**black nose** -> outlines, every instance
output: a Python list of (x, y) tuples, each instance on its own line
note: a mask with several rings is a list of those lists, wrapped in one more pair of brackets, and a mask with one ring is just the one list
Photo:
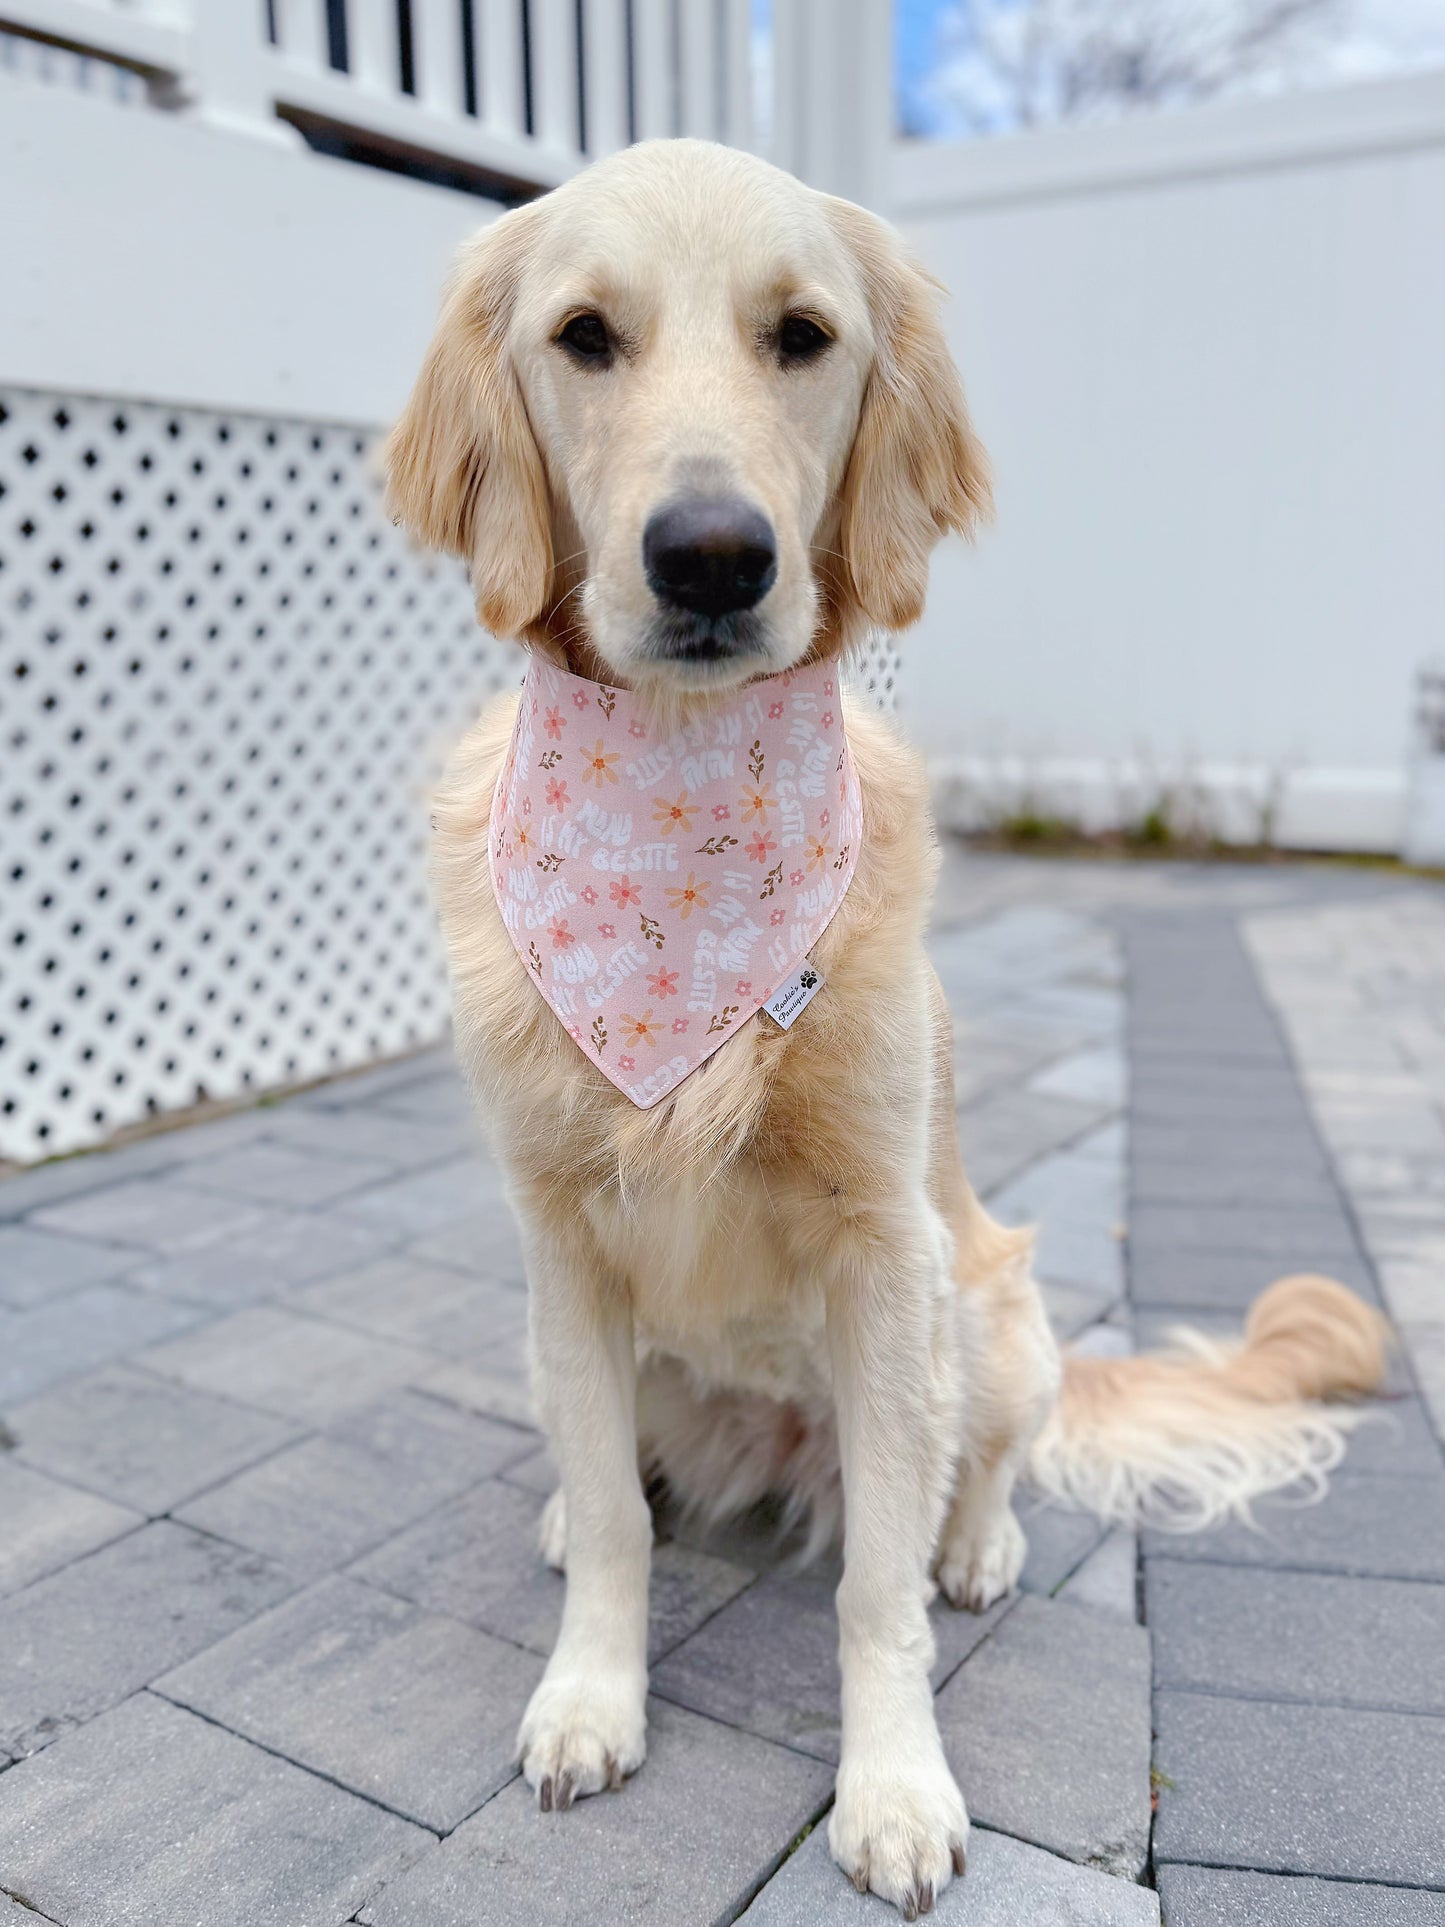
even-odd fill
[(643, 557), (649, 586), (661, 602), (701, 615), (715, 617), (752, 608), (767, 594), (776, 577), (776, 546), (772, 527), (760, 511), (740, 499), (688, 497), (659, 508), (648, 520), (643, 535)]

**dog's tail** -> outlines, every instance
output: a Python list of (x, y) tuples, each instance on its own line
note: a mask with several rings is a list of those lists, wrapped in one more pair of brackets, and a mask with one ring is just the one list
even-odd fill
[(1116, 1523), (1194, 1532), (1232, 1516), (1248, 1518), (1251, 1500), (1279, 1487), (1300, 1486), (1305, 1495), (1320, 1495), (1360, 1414), (1324, 1401), (1373, 1393), (1383, 1380), (1389, 1330), (1380, 1314), (1332, 1279), (1298, 1274), (1273, 1283), (1250, 1309), (1242, 1340), (1223, 1342), (1182, 1327), (1169, 1333), (1169, 1350), (1121, 1359), (1066, 1354), (1060, 1398), (1030, 1453), (1028, 1482), (1043, 1494)]

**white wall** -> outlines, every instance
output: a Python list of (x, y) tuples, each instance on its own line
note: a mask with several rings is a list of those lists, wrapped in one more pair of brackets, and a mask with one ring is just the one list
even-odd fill
[(1057, 758), (1106, 774), (1126, 759), (1245, 765), (1243, 774), (1312, 767), (1318, 805), (1290, 840), (1394, 844), (1413, 670), (1445, 637), (1445, 76), (1299, 101), (1253, 104), (1119, 128), (1069, 131), (984, 149), (919, 150), (899, 158), (895, 212), (926, 261), (952, 290), (947, 326), (997, 471), (998, 521), (972, 556), (953, 544), (938, 556), (928, 616), (905, 645), (905, 702), (913, 729), (939, 761), (972, 756), (975, 771), (1012, 752), (1033, 768)]
[(122, 108), (96, 96), (0, 77), (0, 381), (38, 388), (138, 397), (352, 423), (382, 423), (400, 408), (428, 340), (448, 262), (462, 239), (496, 214), (490, 203), (312, 153), (278, 133), (274, 142), (157, 112)]

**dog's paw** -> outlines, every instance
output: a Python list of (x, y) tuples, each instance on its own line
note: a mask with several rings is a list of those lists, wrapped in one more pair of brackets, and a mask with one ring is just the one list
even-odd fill
[(565, 1810), (578, 1798), (619, 1786), (645, 1759), (645, 1678), (601, 1670), (586, 1677), (571, 1673), (553, 1675), (549, 1669), (533, 1695), (519, 1730), (517, 1749), (526, 1781), (535, 1791), (542, 1811)]
[(960, 1534), (944, 1545), (936, 1570), (939, 1586), (951, 1605), (980, 1613), (1015, 1589), (1028, 1551), (1025, 1535), (1011, 1510), (1005, 1510), (990, 1522), (987, 1532), (977, 1537)]
[(548, 1567), (558, 1572), (566, 1572), (566, 1508), (564, 1491), (559, 1485), (547, 1501), (539, 1521), (538, 1540), (541, 1558)]
[(969, 1824), (963, 1799), (940, 1752), (934, 1764), (922, 1771), (876, 1773), (842, 1767), (828, 1833), (831, 1854), (861, 1893), (870, 1891), (897, 1907), (907, 1921), (928, 1913), (954, 1874), (963, 1875)]

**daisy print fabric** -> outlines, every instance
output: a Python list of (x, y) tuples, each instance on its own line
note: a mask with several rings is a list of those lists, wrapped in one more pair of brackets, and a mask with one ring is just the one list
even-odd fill
[(856, 866), (862, 820), (859, 786), (846, 739), (836, 664), (804, 668), (749, 685), (697, 722), (660, 734), (627, 691), (593, 683), (534, 658), (525, 679), (509, 751), (493, 798), (488, 855), (495, 894), (511, 940), (535, 985), (583, 1053), (641, 1109), (655, 1105), (710, 1056), (797, 970), (843, 900)]

